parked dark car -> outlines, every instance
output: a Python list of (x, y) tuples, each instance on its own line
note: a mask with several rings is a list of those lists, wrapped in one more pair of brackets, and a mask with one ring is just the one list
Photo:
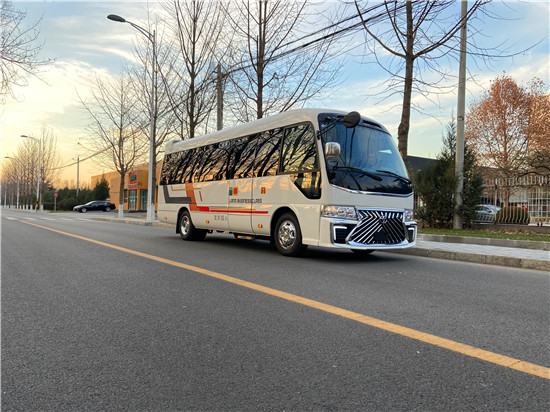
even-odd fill
[(73, 208), (73, 211), (82, 213), (86, 213), (88, 211), (101, 211), (108, 212), (115, 209), (115, 204), (111, 203), (107, 201), (92, 201), (82, 205), (78, 205)]

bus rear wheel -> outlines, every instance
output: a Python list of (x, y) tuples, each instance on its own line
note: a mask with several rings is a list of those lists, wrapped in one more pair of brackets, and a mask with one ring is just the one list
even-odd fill
[(300, 227), (297, 218), (292, 213), (285, 213), (279, 218), (275, 227), (274, 235), (273, 235), (276, 248), (282, 255), (289, 256), (297, 256), (305, 250), (307, 246), (302, 244), (302, 236)]
[(183, 240), (203, 240), (207, 234), (207, 230), (197, 229), (192, 222), (190, 214), (186, 209), (180, 216), (180, 235)]

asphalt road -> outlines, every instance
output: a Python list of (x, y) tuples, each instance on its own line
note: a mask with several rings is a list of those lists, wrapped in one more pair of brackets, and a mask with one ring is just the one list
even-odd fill
[[(446, 261), (379, 252), (363, 258), (347, 252), (310, 248), (304, 258), (283, 258), (265, 241), (238, 241), (226, 235), (209, 235), (204, 242), (183, 242), (171, 229), (94, 221), (93, 214), (35, 214), (3, 210), (1, 223), (2, 315), (2, 411), (167, 410), (511, 410), (533, 411), (550, 409), (550, 380), (545, 377), (550, 366), (550, 274), (543, 272)], [(465, 351), (438, 347), (430, 339), (406, 337), (399, 333), (405, 328), (473, 348)], [(480, 348), (491, 353), (497, 361), (492, 362), (475, 357)], [(540, 374), (518, 371), (512, 366), (526, 363)], [(375, 318), (374, 327), (363, 322), (365, 317)]]

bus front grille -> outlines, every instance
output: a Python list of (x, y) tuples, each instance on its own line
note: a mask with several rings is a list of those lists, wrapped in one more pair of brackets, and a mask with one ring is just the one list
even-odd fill
[(405, 241), (406, 237), (406, 229), (403, 220), (403, 212), (394, 211), (372, 210), (358, 210), (359, 214), (361, 220), (349, 235), (347, 239), (347, 243), (366, 244), (399, 244)]

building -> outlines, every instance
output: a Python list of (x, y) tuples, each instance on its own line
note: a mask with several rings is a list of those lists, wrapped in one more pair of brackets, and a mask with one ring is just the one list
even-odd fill
[[(148, 164), (146, 163), (134, 167), (131, 171), (127, 173), (125, 177), (123, 199), (123, 210), (128, 211), (146, 211), (147, 207), (149, 168)], [(118, 206), (119, 204), (120, 182), (120, 174), (115, 171), (97, 175), (91, 177), (91, 186), (94, 187), (104, 176), (108, 183), (110, 190), (110, 201)], [(162, 162), (158, 162), (156, 169), (157, 183), (158, 181)], [(157, 199), (156, 192), (153, 197), (156, 210)]]

